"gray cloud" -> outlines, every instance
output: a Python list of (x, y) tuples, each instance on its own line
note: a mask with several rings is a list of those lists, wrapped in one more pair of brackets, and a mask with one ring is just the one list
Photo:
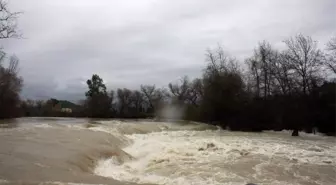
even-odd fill
[(18, 40), (6, 40), (1, 43), (8, 53), (14, 53), (21, 59), (20, 68), (25, 81), (25, 86), (21, 95), (30, 98), (46, 98), (53, 97), (72, 100), (82, 99), (86, 89), (85, 82), (93, 73), (99, 74), (107, 83), (109, 88), (123, 87), (138, 88), (140, 84), (155, 84), (162, 86), (184, 75), (195, 77), (199, 76), (204, 65), (204, 52), (207, 48), (215, 46), (219, 43), (233, 55), (242, 60), (252, 53), (254, 47), (260, 40), (268, 40), (277, 47), (281, 47), (283, 40), (298, 33), (309, 35), (321, 42), (321, 47), (334, 34), (336, 29), (334, 11), (336, 4), (334, 0), (309, 1), (305, 0), (280, 0), (270, 1), (266, 0), (248, 1), (239, 0), (235, 1), (211, 0), (133, 0), (116, 1), (104, 0), (97, 1), (85, 0), (43, 0), (31, 0), (27, 1), (17, 0), (11, 0), (10, 5), (13, 10), (25, 12), (19, 20), (19, 26), (26, 38)]

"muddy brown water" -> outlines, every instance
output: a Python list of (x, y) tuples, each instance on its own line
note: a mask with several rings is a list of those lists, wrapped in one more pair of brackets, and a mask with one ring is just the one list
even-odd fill
[(258, 184), (302, 184), (306, 185), (327, 184), (336, 184), (336, 155), (335, 138), (301, 133), (299, 138), (291, 137), (289, 132), (242, 133), (224, 131), (212, 126), (198, 123), (180, 123), (156, 122), (149, 120), (136, 121), (98, 120), (63, 118), (22, 118), (8, 121), (0, 127), (0, 184), (113, 184), (117, 185), (130, 184), (163, 184), (170, 185), (207, 184), (211, 185), (224, 184), (244, 184), (251, 182)]

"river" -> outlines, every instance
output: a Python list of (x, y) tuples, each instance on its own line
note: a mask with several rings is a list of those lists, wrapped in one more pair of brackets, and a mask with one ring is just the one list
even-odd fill
[(236, 132), (230, 132), (206, 124), (190, 122), (157, 122), (150, 120), (131, 121), (113, 120), (96, 120), (65, 118), (19, 118), (2, 125), (0, 129), (0, 184), (111, 184), (115, 185), (134, 184), (191, 185), (243, 185), (247, 183), (254, 183), (260, 185), (272, 184), (303, 185), (327, 185), (336, 184), (336, 139), (332, 137), (300, 133), (300, 137), (291, 137), (289, 131), (256, 133)]

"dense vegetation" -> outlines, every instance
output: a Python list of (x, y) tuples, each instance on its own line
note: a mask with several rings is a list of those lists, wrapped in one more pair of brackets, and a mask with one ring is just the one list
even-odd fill
[[(182, 119), (200, 121), (218, 125), (233, 130), (253, 131), (290, 129), (311, 132), (316, 128), (321, 132), (332, 135), (336, 134), (335, 123), (335, 98), (336, 82), (331, 80), (336, 73), (336, 38), (331, 39), (324, 51), (320, 50), (317, 46), (317, 42), (310, 37), (299, 34), (284, 41), (286, 48), (280, 51), (274, 48), (266, 41), (260, 42), (254, 50), (254, 54), (242, 62), (229, 55), (220, 47), (206, 51), (206, 65), (200, 78), (190, 79), (186, 76), (180, 79), (179, 83), (171, 83), (165, 88), (158, 88), (154, 85), (141, 85), (139, 89), (133, 90), (124, 88), (108, 91), (102, 79), (95, 73), (87, 82), (88, 90), (85, 94), (86, 98), (79, 106), (67, 101), (52, 99), (45, 101), (21, 101), (19, 95), (22, 85), (22, 79), (17, 75), (18, 58), (10, 57), (9, 67), (5, 67), (2, 61), (0, 65), (0, 118), (9, 118), (19, 116), (66, 116), (104, 118), (143, 118), (154, 117), (163, 119), (168, 118)], [(9, 13), (5, 3), (0, 10), (1, 14), (0, 21), (0, 30), (7, 30), (0, 33), (0, 39), (18, 37), (14, 23), (17, 13)], [(6, 55), (2, 52), (0, 61), (6, 60)]]

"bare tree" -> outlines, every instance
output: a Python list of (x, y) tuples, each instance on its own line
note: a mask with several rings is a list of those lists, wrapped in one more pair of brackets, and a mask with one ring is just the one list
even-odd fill
[(286, 56), (286, 52), (283, 54), (272, 48), (270, 44), (265, 41), (259, 43), (259, 47), (255, 49), (254, 54), (251, 58), (247, 59), (246, 61), (249, 71), (248, 75), (249, 79), (248, 82), (252, 91), (254, 91), (257, 96), (262, 96), (265, 98), (273, 94), (288, 94), (292, 92), (293, 86), (293, 71), (289, 61)]
[(154, 108), (157, 109), (165, 103), (170, 96), (168, 90), (165, 88), (157, 88), (154, 93), (154, 95), (152, 101), (154, 105)]
[(0, 96), (6, 96), (6, 94), (18, 94), (21, 90), (23, 83), (23, 82), (22, 78), (18, 76), (18, 65), (19, 61), (17, 57), (13, 56), (9, 58), (10, 59), (8, 68), (4, 68), (1, 64), (0, 67)]
[(271, 55), (272, 59), (269, 67), (270, 67), (270, 71), (273, 79), (272, 86), (272, 92), (275, 94), (281, 94), (286, 95), (292, 93), (293, 87), (293, 79), (292, 74), (290, 71), (290, 66), (287, 61), (285, 55), (282, 54), (277, 51), (273, 51)]
[(119, 107), (119, 110), (122, 115), (128, 115), (130, 111), (130, 109), (132, 102), (132, 91), (128, 89), (124, 88), (125, 89), (118, 89), (117, 91), (117, 95)]
[(260, 78), (261, 74), (260, 67), (260, 63), (253, 57), (250, 58), (245, 61), (246, 65), (247, 64), (249, 71), (247, 75), (249, 77), (248, 82), (250, 86), (252, 92), (254, 91), (256, 96), (259, 97), (261, 92)]
[[(18, 116), (18, 111), (19, 113), (18, 107), (20, 103), (20, 99), (19, 94), (21, 90), (23, 81), (21, 77), (18, 76), (18, 66), (19, 60), (14, 56), (10, 58), (9, 65), (6, 69), (2, 64), (6, 57), (5, 53), (0, 49), (0, 118), (2, 118)], [(0, 0), (0, 39), (15, 38), (20, 37), (17, 30), (17, 26), (16, 22), (17, 18), (20, 13), (18, 12), (13, 12), (9, 11), (7, 2), (4, 0)]]
[(336, 74), (336, 36), (332, 38), (327, 44), (327, 55), (325, 61), (325, 63), (324, 64), (332, 71)]
[(169, 89), (176, 101), (181, 104), (182, 103), (184, 103), (188, 98), (190, 91), (190, 84), (189, 80), (187, 76), (185, 76), (179, 80), (181, 82), (173, 84), (171, 83), (168, 84)]
[(144, 99), (148, 105), (148, 108), (150, 108), (154, 110), (154, 102), (153, 102), (155, 95), (156, 88), (155, 85), (141, 85), (141, 91), (144, 95)]
[(204, 93), (204, 89), (202, 80), (198, 78), (196, 78), (190, 83), (188, 92), (187, 101), (189, 103), (197, 107), (200, 103), (203, 97)]
[(206, 58), (207, 66), (205, 70), (205, 75), (212, 74), (220, 75), (226, 72), (239, 73), (241, 72), (238, 64), (236, 58), (232, 57), (225, 52), (221, 46), (218, 46), (218, 48), (214, 50), (207, 50), (206, 54)]
[(203, 94), (201, 104), (200, 113), (203, 117), (203, 118), (209, 120), (207, 121), (220, 120), (226, 122), (233, 116), (237, 109), (236, 109), (240, 103), (240, 98), (244, 93), (244, 82), (242, 76), (242, 72), (238, 65), (238, 63), (236, 59), (225, 53), (221, 47), (216, 50), (208, 50), (206, 56), (206, 60), (207, 64), (203, 74), (203, 79), (202, 83), (203, 91), (201, 91)]
[(203, 95), (203, 85), (201, 79), (194, 79), (194, 80), (190, 82), (188, 77), (186, 76), (185, 76), (179, 80), (180, 81), (174, 84), (170, 83), (168, 86), (171, 93), (173, 97), (173, 101), (177, 101), (178, 104), (191, 104), (195, 106), (198, 106), (200, 100)]
[(270, 44), (268, 42), (264, 41), (258, 44), (260, 45), (254, 50), (254, 55), (250, 58), (246, 60), (246, 62), (248, 66), (250, 75), (251, 75), (252, 79), (251, 79), (257, 96), (261, 96), (261, 90), (263, 90), (263, 92), (262, 96), (265, 98), (270, 95), (272, 82), (273, 80), (270, 67), (272, 62), (272, 53), (273, 51)]
[(204, 87), (203, 80), (199, 78), (195, 78), (197, 79), (194, 79), (192, 83), (193, 91), (195, 91), (198, 97), (197, 99), (201, 99), (204, 95)]
[(132, 105), (135, 109), (137, 113), (141, 112), (143, 107), (144, 100), (144, 96), (140, 91), (136, 90), (135, 89), (132, 93), (131, 98)]
[(8, 7), (8, 2), (5, 0), (0, 0), (0, 39), (13, 38), (17, 38), (21, 37), (21, 35), (18, 31), (17, 26), (17, 21), (16, 23), (18, 16), (22, 13), (20, 12), (11, 12)]
[(336, 52), (336, 36), (332, 38), (327, 44), (328, 50), (330, 50)]
[(316, 41), (313, 41), (311, 37), (306, 37), (300, 34), (296, 36), (284, 41), (287, 45), (287, 49), (285, 52), (285, 56), (289, 66), (291, 70), (293, 70), (297, 76), (297, 82), (301, 90), (304, 94), (308, 94), (311, 89), (311, 84), (319, 77), (320, 68), (322, 64), (323, 56), (322, 52), (318, 49)]
[(270, 88), (272, 80), (272, 77), (270, 69), (270, 65), (272, 58), (271, 59), (272, 49), (270, 45), (270, 44), (265, 41), (263, 41), (263, 42), (259, 44), (259, 53), (261, 61), (262, 71), (263, 82), (264, 88), (263, 86), (264, 92), (264, 98), (267, 98), (270, 94)]

